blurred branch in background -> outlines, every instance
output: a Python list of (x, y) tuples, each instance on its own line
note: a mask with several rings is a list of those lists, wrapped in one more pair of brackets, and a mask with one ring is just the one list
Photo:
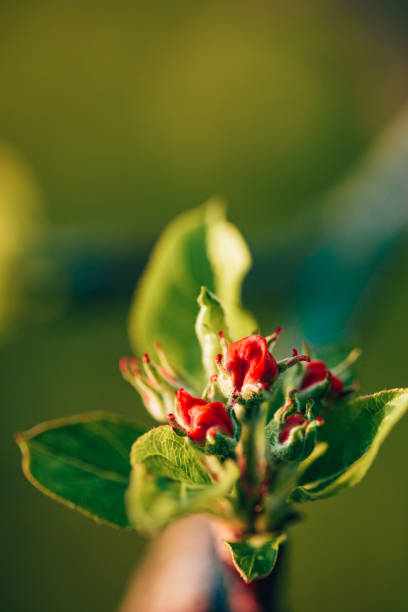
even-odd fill
[(299, 316), (308, 338), (317, 343), (336, 342), (346, 329), (350, 329), (356, 309), (369, 289), (374, 289), (375, 282), (380, 279), (386, 260), (393, 256), (401, 244), (401, 239), (407, 235), (408, 217), (408, 109), (405, 110), (378, 139), (368, 154), (356, 167), (348, 179), (332, 192), (327, 201), (321, 225), (321, 237), (317, 245), (311, 242), (310, 251), (302, 268), (298, 290), (300, 311)]

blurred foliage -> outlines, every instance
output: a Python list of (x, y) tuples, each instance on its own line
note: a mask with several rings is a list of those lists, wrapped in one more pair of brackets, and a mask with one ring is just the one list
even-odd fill
[(398, 245), (403, 245), (407, 238), (408, 220), (408, 183), (406, 173), (408, 158), (408, 109), (405, 107), (375, 141), (369, 152), (358, 163), (345, 181), (332, 190), (327, 199), (327, 205), (319, 223), (319, 229), (299, 273), (298, 290), (302, 299), (296, 314), (309, 339), (318, 343), (339, 340), (348, 333), (366, 308), (372, 309), (371, 297), (390, 259), (395, 260)]
[[(29, 3), (3, 1), (0, 5), (0, 74), (2, 86), (0, 121), (3, 136), (19, 147), (30, 160), (44, 190), (50, 219), (57, 223), (85, 222), (121, 226), (131, 224), (139, 241), (153, 240), (160, 220), (162, 224), (183, 209), (202, 202), (215, 191), (234, 203), (232, 220), (242, 227), (256, 227), (270, 233), (269, 225), (303, 214), (302, 203), (327, 189), (355, 161), (376, 130), (400, 104), (408, 88), (404, 75), (408, 62), (403, 39), (350, 3), (262, 1), (246, 2), (208, 1), (191, 4), (183, 0), (171, 5), (159, 0), (134, 3), (129, 0), (92, 2), (39, 0)], [(154, 210), (155, 215), (145, 215), (144, 210)]]
[(33, 242), (39, 229), (40, 211), (40, 195), (31, 170), (15, 152), (0, 141), (0, 335), (7, 329), (13, 316), (21, 309), (21, 291), (24, 280), (21, 267), (22, 258), (33, 246)]

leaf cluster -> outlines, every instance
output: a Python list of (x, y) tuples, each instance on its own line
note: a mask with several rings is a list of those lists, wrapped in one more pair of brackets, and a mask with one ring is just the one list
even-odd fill
[[(255, 419), (244, 421), (237, 453), (217, 454), (204, 447), (200, 448), (165, 424), (144, 433), (136, 423), (113, 414), (92, 413), (48, 422), (15, 436), (23, 454), (23, 470), (28, 479), (43, 492), (97, 520), (119, 527), (132, 527), (151, 534), (181, 516), (202, 512), (234, 526), (240, 538), (227, 543), (235, 564), (245, 581), (262, 578), (273, 570), (286, 527), (294, 513), (294, 505), (330, 496), (359, 482), (370, 467), (384, 439), (408, 408), (408, 389), (394, 389), (356, 398), (345, 396), (330, 405), (324, 415), (324, 425), (318, 428), (316, 447), (306, 459), (289, 463), (270, 462), (266, 450), (265, 427), (284, 403), (300, 372), (299, 367), (286, 372), (258, 406)], [(179, 372), (185, 372), (193, 392), (200, 392), (206, 380), (215, 373), (215, 358), (219, 350), (219, 330), (227, 339), (244, 337), (257, 329), (257, 323), (241, 304), (241, 284), (250, 264), (249, 250), (237, 229), (225, 219), (223, 206), (213, 201), (183, 214), (170, 224), (160, 239), (135, 294), (130, 313), (129, 332), (136, 354), (152, 348), (158, 339)], [(240, 451), (248, 459), (250, 452), (255, 468), (253, 476), (243, 473), (239, 460)], [(346, 384), (353, 385), (353, 369), (347, 366), (342, 373)], [(332, 369), (340, 361), (332, 354), (323, 357)], [(259, 470), (268, 477), (259, 480)]]

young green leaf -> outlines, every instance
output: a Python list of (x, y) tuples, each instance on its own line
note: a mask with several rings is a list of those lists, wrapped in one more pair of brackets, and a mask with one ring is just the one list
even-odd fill
[(131, 524), (137, 529), (147, 534), (152, 534), (167, 525), (177, 514), (185, 499), (185, 486), (179, 481), (173, 481), (169, 479), (160, 479), (153, 476), (147, 472), (146, 466), (138, 464), (133, 467), (131, 475), (130, 484), (126, 494), (126, 505), (128, 517)]
[[(220, 467), (217, 481), (201, 486), (190, 486), (182, 480), (153, 475), (147, 471), (146, 465), (136, 464), (133, 469), (130, 485), (126, 497), (129, 520), (137, 528), (143, 531), (152, 533), (162, 528), (173, 520), (182, 516), (195, 513), (206, 513), (226, 520), (230, 519), (231, 505), (227, 498), (239, 476), (239, 470), (235, 462), (228, 460)], [(173, 474), (177, 478), (177, 471)]]
[(212, 482), (209, 474), (200, 461), (199, 454), (187, 440), (187, 438), (178, 436), (168, 425), (154, 428), (139, 438), (132, 447), (131, 454), (131, 462), (132, 466), (139, 464), (144, 465), (149, 474), (162, 478), (168, 478), (185, 484), (191, 487), (208, 485)]
[(225, 542), (231, 553), (234, 564), (241, 577), (248, 583), (254, 580), (264, 578), (272, 572), (276, 562), (280, 543), (285, 539), (284, 535), (263, 534), (249, 537), (240, 541), (234, 542)]
[(225, 219), (224, 215), (220, 215), (218, 219), (208, 226), (207, 248), (214, 275), (215, 292), (223, 306), (231, 334), (234, 338), (238, 339), (254, 332), (259, 327), (252, 315), (242, 307), (241, 300), (242, 283), (251, 266), (251, 254), (245, 241), (237, 228)]
[(178, 436), (169, 426), (159, 426), (139, 438), (132, 447), (131, 462), (133, 469), (130, 486), (127, 495), (127, 508), (130, 521), (139, 529), (148, 532), (154, 532), (179, 516), (199, 512), (207, 512), (221, 516), (229, 506), (224, 497), (228, 495), (239, 475), (239, 469), (234, 461), (226, 461), (220, 468), (217, 482), (214, 481), (201, 461), (199, 452), (183, 437)]
[(16, 434), (16, 440), (21, 449), (23, 471), (30, 482), (47, 495), (97, 520), (121, 527), (130, 526), (125, 509), (124, 496), (129, 483), (130, 471), (130, 450), (133, 443), (144, 431), (131, 421), (112, 414), (104, 413), (90, 413), (51, 421), (41, 424), (26, 432)]
[(319, 432), (319, 441), (327, 445), (326, 451), (317, 455), (314, 461), (308, 461), (307, 466), (301, 474), (298, 486), (291, 495), (293, 501), (308, 501), (331, 496), (343, 488), (355, 485), (362, 479), (375, 459), (380, 446), (392, 428), (408, 409), (408, 389), (394, 389), (355, 399), (337, 407), (325, 416), (325, 424)]
[(228, 340), (229, 335), (228, 328), (225, 319), (224, 311), (220, 302), (213, 293), (203, 286), (197, 300), (200, 307), (200, 311), (196, 320), (195, 329), (201, 346), (203, 366), (208, 377), (216, 373), (215, 361), (217, 354), (221, 352), (219, 332), (222, 331)]
[(234, 227), (225, 221), (223, 204), (216, 200), (212, 200), (202, 206), (184, 213), (172, 221), (162, 234), (153, 252), (148, 265), (135, 294), (130, 313), (129, 324), (130, 339), (136, 352), (152, 351), (156, 340), (161, 343), (179, 369), (188, 371), (191, 376), (200, 378), (202, 372), (200, 348), (194, 333), (194, 324), (197, 314), (196, 298), (203, 284), (225, 301), (225, 310), (231, 331), (239, 336), (251, 332), (257, 325), (241, 307), (240, 294), (242, 280), (250, 265), (249, 252), (242, 237)]

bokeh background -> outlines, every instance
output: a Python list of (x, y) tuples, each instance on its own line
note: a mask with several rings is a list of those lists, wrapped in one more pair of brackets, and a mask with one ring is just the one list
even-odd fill
[[(43, 497), (24, 480), (12, 434), (47, 419), (95, 409), (118, 411), (148, 423), (135, 393), (119, 378), (117, 358), (129, 352), (126, 323), (132, 290), (161, 229), (173, 216), (219, 192), (229, 200), (229, 218), (240, 226), (254, 254), (254, 266), (245, 286), (246, 303), (256, 312), (266, 332), (281, 322), (292, 330), (287, 343), (305, 336), (324, 345), (342, 338), (356, 343), (364, 350), (359, 371), (362, 391), (407, 385), (408, 301), (408, 58), (407, 3), (395, 1), (208, 1), (204, 2), (52, 0), (0, 0), (0, 304), (2, 527), (2, 609), (12, 612), (114, 610), (145, 545), (141, 537), (99, 526)], [(304, 506), (308, 519), (293, 529), (291, 596), (294, 612), (406, 610), (408, 553), (407, 418), (388, 438), (373, 468), (359, 487), (330, 500)]]

